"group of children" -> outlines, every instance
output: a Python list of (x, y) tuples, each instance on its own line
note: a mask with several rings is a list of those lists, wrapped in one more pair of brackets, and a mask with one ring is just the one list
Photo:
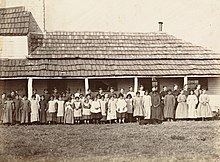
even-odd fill
[(200, 85), (197, 86), (196, 90), (188, 90), (187, 85), (179, 92), (177, 85), (174, 85), (174, 90), (172, 91), (165, 86), (164, 85), (163, 90), (159, 93), (156, 86), (152, 88), (152, 92), (144, 91), (144, 87), (140, 85), (140, 89), (135, 93), (132, 87), (129, 87), (129, 91), (125, 94), (124, 88), (120, 90), (119, 94), (115, 94), (113, 86), (108, 93), (104, 93), (102, 89), (100, 88), (97, 94), (93, 95), (90, 89), (85, 96), (79, 92), (80, 90), (73, 94), (70, 93), (70, 89), (67, 89), (65, 93), (58, 93), (58, 89), (54, 88), (52, 94), (49, 94), (47, 89), (44, 90), (44, 94), (40, 96), (34, 88), (33, 94), (30, 100), (25, 96), (21, 97), (13, 90), (10, 95), (2, 94), (0, 113), (0, 119), (2, 123), (10, 125), (15, 124), (78, 124), (83, 123), (87, 124), (92, 123), (118, 123), (133, 122), (134, 118), (138, 123), (142, 119), (156, 123), (162, 123), (163, 120), (171, 121), (174, 119), (191, 119), (212, 117), (212, 113), (209, 104), (209, 98), (205, 90), (200, 90)]

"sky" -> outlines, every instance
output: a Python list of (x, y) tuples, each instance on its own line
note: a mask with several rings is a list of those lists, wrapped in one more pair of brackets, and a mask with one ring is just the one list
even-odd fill
[[(192, 43), (196, 45), (200, 45), (216, 52), (220, 52), (220, 0), (45, 0), (46, 8), (46, 27), (47, 31), (109, 31), (132, 32), (158, 32), (158, 21), (163, 21), (163, 31), (176, 37)], [(31, 0), (5, 0), (12, 4), (16, 3), (21, 4), (26, 1), (34, 7), (39, 2), (44, 0), (34, 0), (32, 3)]]

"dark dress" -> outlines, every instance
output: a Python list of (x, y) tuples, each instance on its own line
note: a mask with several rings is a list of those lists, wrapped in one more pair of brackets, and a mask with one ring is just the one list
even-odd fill
[(47, 102), (50, 100), (50, 94), (48, 93), (44, 93), (46, 103)]
[(13, 122), (13, 117), (14, 103), (12, 100), (6, 100), (4, 104), (3, 119), (3, 124), (12, 124)]
[(42, 100), (39, 102), (40, 106), (40, 123), (46, 123), (46, 119), (47, 113), (46, 115), (47, 108), (48, 104), (47, 106), (47, 101), (46, 100)]
[(151, 94), (151, 99), (152, 103), (151, 112), (151, 119), (162, 120), (163, 120), (163, 114), (162, 109), (160, 103), (161, 105), (161, 101), (160, 96), (158, 92), (154, 92), (152, 93)]
[(28, 124), (30, 121), (30, 115), (31, 109), (31, 105), (29, 100), (22, 100), (21, 103), (21, 124)]
[(15, 108), (13, 112), (13, 118), (14, 122), (18, 123), (19, 121), (20, 123), (21, 117), (21, 100), (19, 99), (15, 99), (13, 100), (14, 102)]
[(165, 96), (168, 94), (167, 91), (161, 91), (160, 95), (161, 99), (161, 104), (162, 114), (164, 114), (164, 105), (165, 107), (164, 102)]
[(180, 91), (178, 90), (174, 90), (172, 93), (175, 99), (174, 113), (174, 117), (175, 119), (176, 109), (178, 104), (177, 100), (178, 96), (180, 93)]

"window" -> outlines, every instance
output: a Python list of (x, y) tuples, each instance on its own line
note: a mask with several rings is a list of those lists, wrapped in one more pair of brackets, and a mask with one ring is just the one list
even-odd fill
[(202, 85), (201, 86), (201, 89), (207, 89), (208, 91), (208, 78), (189, 78), (188, 81), (187, 85), (188, 83), (188, 88), (191, 89), (195, 89), (198, 84)]
[(102, 90), (106, 92), (110, 90), (110, 87), (113, 87), (116, 92), (118, 88), (117, 85), (117, 80), (115, 79), (96, 79), (98, 80), (94, 79), (90, 79), (89, 82), (90, 87), (91, 91), (98, 91), (100, 87), (101, 88), (104, 89)]

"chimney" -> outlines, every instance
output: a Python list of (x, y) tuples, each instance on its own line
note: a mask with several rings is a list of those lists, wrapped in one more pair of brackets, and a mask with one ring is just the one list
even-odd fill
[(158, 22), (159, 26), (159, 31), (162, 32), (163, 22)]

